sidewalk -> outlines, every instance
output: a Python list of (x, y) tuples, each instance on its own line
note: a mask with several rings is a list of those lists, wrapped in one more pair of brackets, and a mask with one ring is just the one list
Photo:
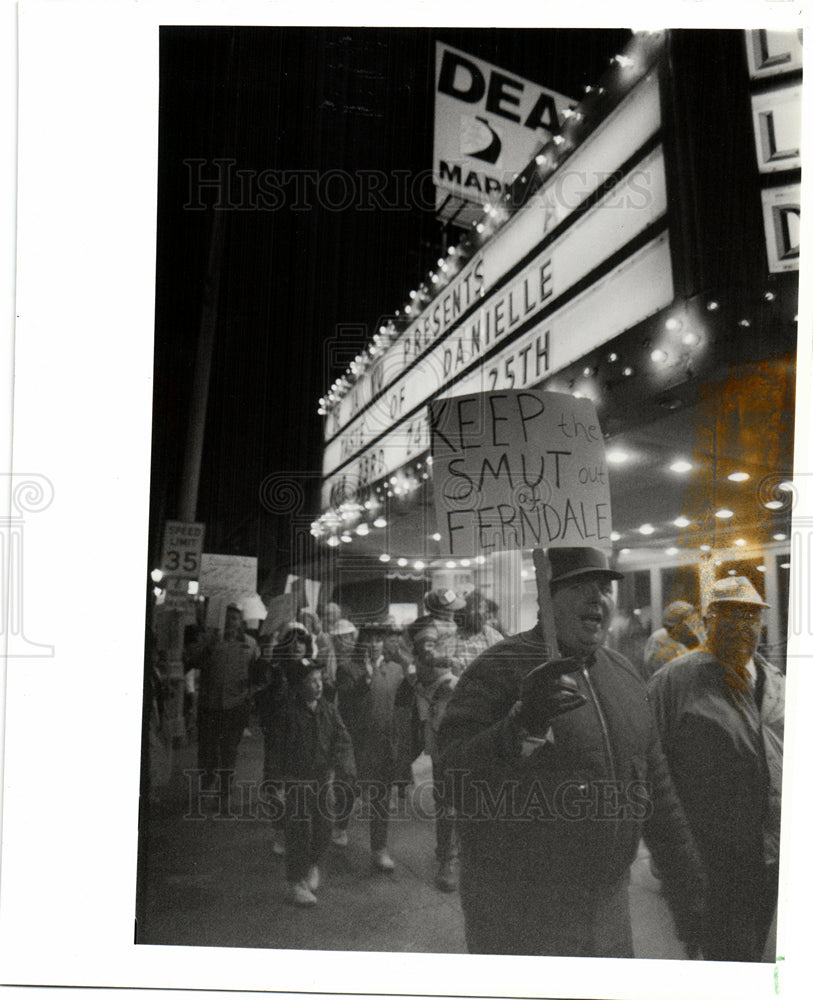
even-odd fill
[[(390, 851), (396, 863), (396, 872), (384, 875), (371, 871), (367, 823), (353, 819), (348, 830), (348, 847), (331, 846), (323, 866), (318, 906), (300, 910), (284, 900), (284, 859), (273, 854), (271, 824), (263, 818), (253, 799), (233, 808), (231, 817), (211, 808), (204, 815), (190, 799), (191, 780), (182, 771), (196, 768), (196, 747), (190, 746), (175, 751), (171, 780), (145, 808), (145, 830), (141, 856), (138, 943), (154, 944), (321, 950), (466, 953), (459, 895), (435, 889), (434, 828), (427, 811), (431, 808), (430, 770), (417, 766), (404, 817), (391, 822)], [(671, 917), (648, 866), (648, 854), (643, 846), (632, 869), (631, 904), (636, 957), (684, 959), (685, 952), (675, 937)], [(259, 781), (262, 770), (262, 736), (255, 730), (242, 741), (237, 769), (237, 781)]]

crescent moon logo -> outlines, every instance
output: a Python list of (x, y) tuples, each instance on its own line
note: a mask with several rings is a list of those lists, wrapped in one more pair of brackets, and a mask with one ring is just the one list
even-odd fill
[(462, 150), (465, 156), (481, 160), (492, 165), (496, 163), (501, 153), (502, 143), (500, 138), (486, 119), (477, 115), (473, 120), (479, 124), (473, 129), (468, 129), (465, 145), (475, 146), (471, 149)]

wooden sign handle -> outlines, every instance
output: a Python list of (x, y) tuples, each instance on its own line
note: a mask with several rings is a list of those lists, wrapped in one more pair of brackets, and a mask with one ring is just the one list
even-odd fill
[(550, 562), (544, 550), (536, 548), (533, 553), (533, 559), (536, 573), (539, 609), (539, 620), (542, 630), (544, 640), (551, 650), (551, 658), (557, 658), (560, 656), (554, 620), (550, 588), (550, 581), (552, 574)]

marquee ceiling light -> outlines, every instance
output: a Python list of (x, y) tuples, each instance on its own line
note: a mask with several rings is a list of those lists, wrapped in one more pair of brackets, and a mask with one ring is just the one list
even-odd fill
[(703, 552), (707, 553), (711, 551), (711, 546), (707, 544), (701, 544), (699, 547), (700, 551)]
[(682, 321), (675, 317), (671, 317), (666, 320), (664, 325), (666, 330), (671, 331), (679, 330), (682, 326)]
[(670, 471), (680, 474), (686, 473), (692, 470), (694, 464), (684, 459), (680, 459), (673, 462), (669, 467)]
[(331, 535), (327, 540), (327, 545), (331, 547), (337, 547), (340, 543), (339, 539), (336, 535)]
[(619, 360), (619, 356), (616, 352), (612, 352), (607, 355), (607, 359), (611, 364)]
[(785, 569), (787, 569), (786, 570), (790, 568), (790, 562), (780, 563), (780, 568)]
[(607, 461), (612, 464), (621, 464), (629, 460), (630, 454), (620, 449), (614, 449), (606, 454)]
[(738, 325), (744, 328), (749, 328), (751, 325), (750, 319), (744, 318), (739, 320)]
[(441, 541), (441, 537), (442, 537), (440, 533), (436, 532), (431, 535), (432, 540), (439, 542)]
[(614, 542), (620, 540), (621, 536), (621, 534), (620, 533), (616, 531), (612, 531), (610, 535), (610, 540)]
[(775, 300), (775, 294), (771, 291), (766, 291), (764, 294), (764, 299), (770, 302)]
[(652, 524), (646, 523), (638, 528), (639, 533), (646, 536), (650, 535), (654, 533), (655, 529)]
[(476, 557), (475, 562), (479, 565), (483, 565), (485, 562), (485, 556), (481, 555), (480, 555)]
[(778, 489), (787, 492), (793, 492), (794, 487), (792, 481), (783, 481), (778, 485)]
[(385, 517), (378, 517), (373, 521), (373, 526), (377, 528), (382, 528), (386, 527), (388, 523)]
[(784, 505), (782, 501), (778, 500), (771, 500), (764, 503), (765, 508), (772, 510), (776, 510), (781, 509)]
[(673, 521), (674, 525), (680, 528), (688, 527), (692, 522), (685, 516), (681, 515)]
[(460, 566), (464, 568), (468, 568), (470, 565), (470, 560), (468, 559), (461, 559), (460, 562)]
[(730, 519), (733, 515), (733, 511), (726, 508), (722, 508), (715, 511), (715, 516), (720, 519)]
[(629, 377), (634, 375), (634, 368), (631, 366), (627, 366), (623, 369), (622, 373), (625, 377)]
[(679, 549), (673, 546), (665, 549), (665, 554), (669, 556), (673, 556), (678, 554)]
[(397, 561), (397, 565), (402, 568), (406, 567), (408, 565), (408, 561), (405, 557), (400, 557)]
[(712, 300), (708, 302), (706, 307), (708, 311), (717, 311), (719, 308), (719, 304), (716, 300)]
[(356, 528), (356, 534), (363, 537), (369, 534), (370, 527), (367, 522), (361, 522)]
[(727, 477), (730, 481), (735, 482), (742, 482), (747, 481), (750, 477), (749, 473), (741, 472), (733, 472)]
[(450, 560), (445, 563), (445, 567), (448, 569), (455, 569), (456, 567), (456, 562), (452, 560)]
[(734, 540), (734, 545), (738, 547), (743, 547), (747, 544), (745, 539), (741, 538), (739, 538)]
[(413, 565), (415, 570), (420, 571), (425, 568), (425, 563), (420, 560), (416, 560)]
[(387, 563), (391, 560), (391, 556), (387, 553), (383, 553), (379, 556), (379, 560), (383, 563)]
[(787, 539), (787, 535), (783, 533), (777, 533), (772, 536), (775, 541), (783, 541)]
[(696, 347), (700, 342), (700, 338), (698, 334), (693, 331), (687, 331), (681, 339), (683, 345), (689, 347)]
[(668, 360), (668, 353), (662, 349), (658, 348), (651, 352), (650, 357), (653, 362), (658, 363), (662, 363)]

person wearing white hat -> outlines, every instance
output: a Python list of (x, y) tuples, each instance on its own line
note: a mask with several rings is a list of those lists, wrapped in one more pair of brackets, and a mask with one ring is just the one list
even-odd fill
[(706, 960), (762, 961), (777, 897), (784, 706), (784, 676), (757, 652), (766, 604), (748, 578), (737, 575), (714, 582), (705, 618), (708, 635), (704, 646), (669, 662), (651, 678), (649, 689), (669, 767), (708, 873), (708, 905), (701, 938), (702, 953)]

